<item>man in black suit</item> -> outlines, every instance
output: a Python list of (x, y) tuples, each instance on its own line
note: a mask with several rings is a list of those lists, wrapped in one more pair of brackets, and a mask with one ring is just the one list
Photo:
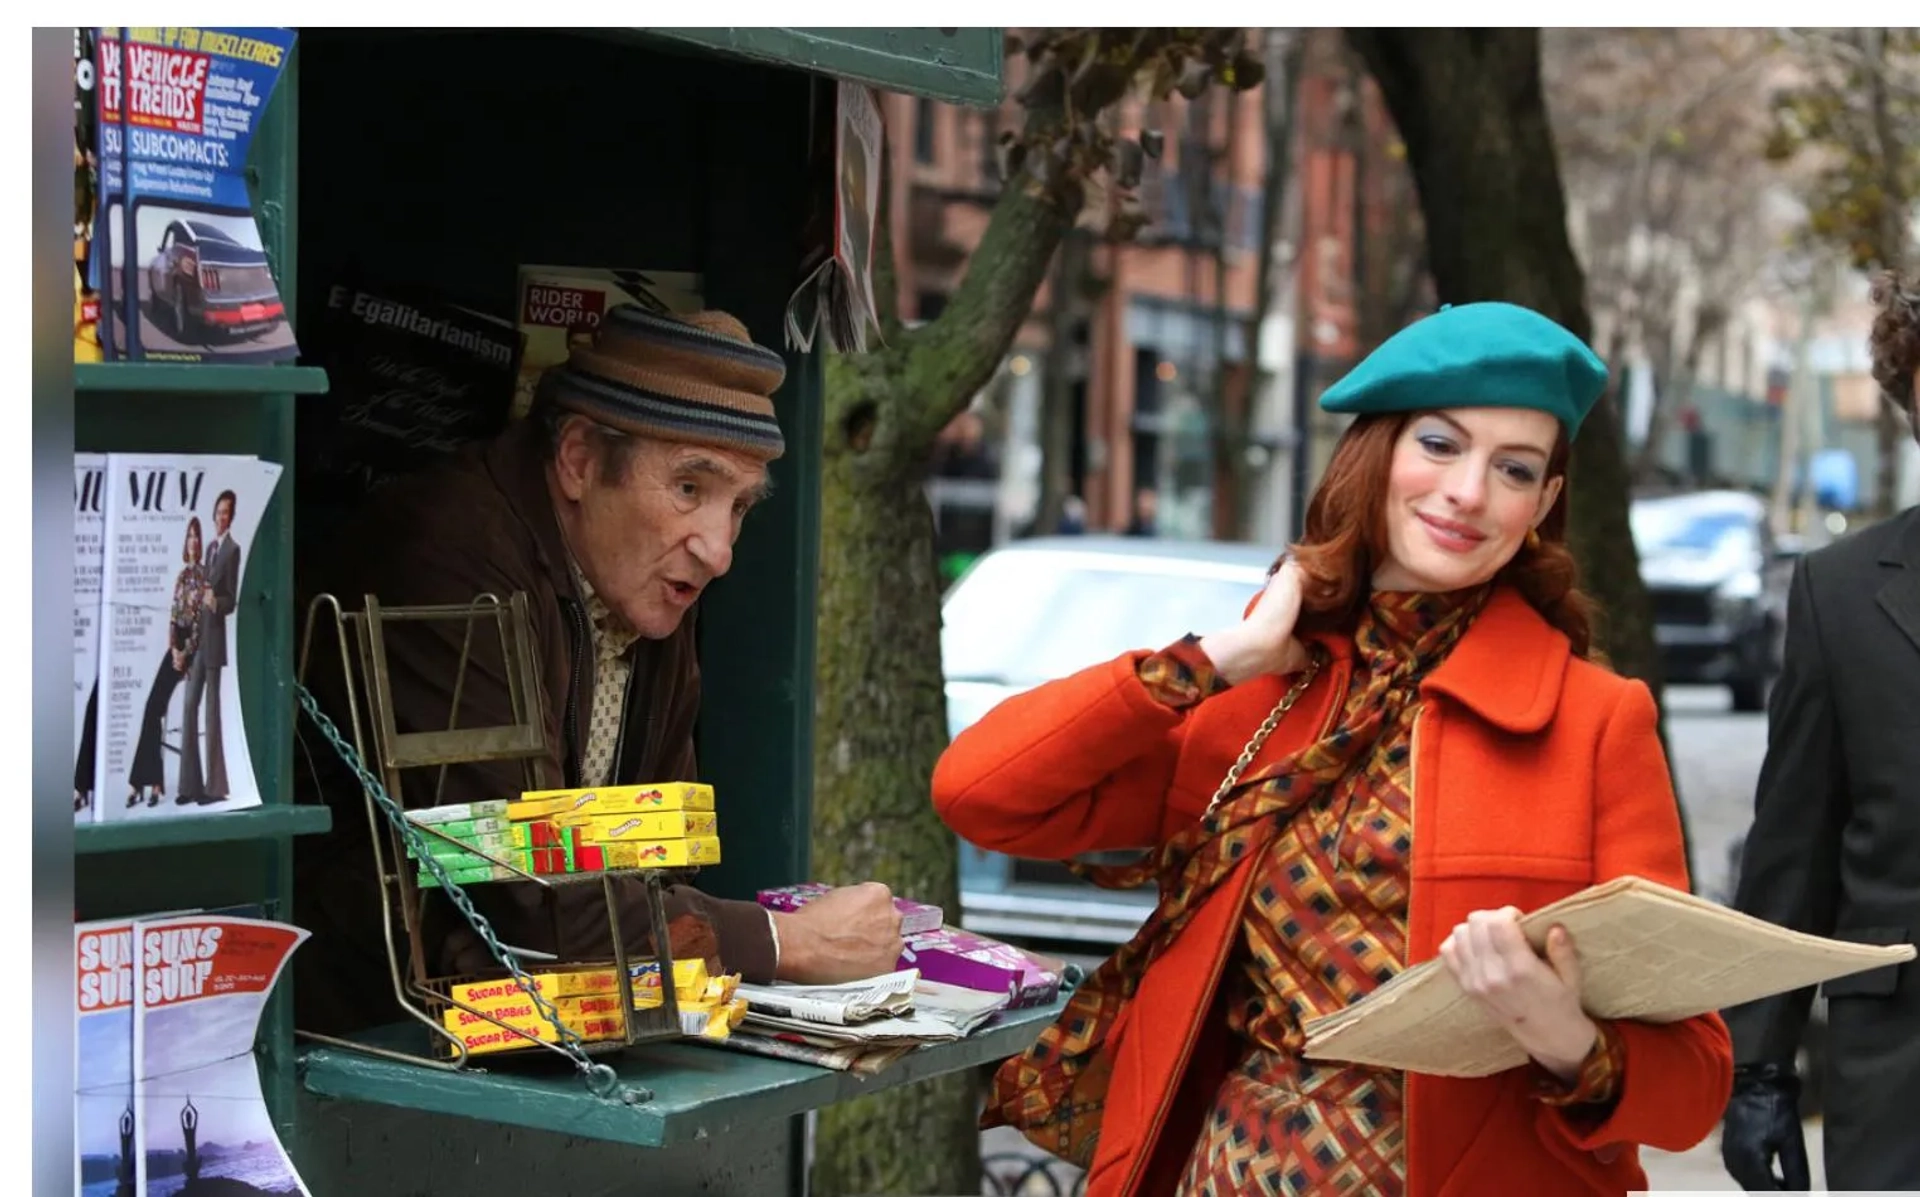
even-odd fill
[[(178, 804), (213, 804), (228, 798), (228, 779), (222, 739), (221, 696), (221, 671), (228, 663), (227, 617), (236, 609), (241, 550), (230, 534), (237, 496), (229, 489), (216, 498), (213, 517), (214, 535), (206, 549), (203, 562), (207, 579), (201, 609), (198, 647), (188, 671), (184, 701), (184, 723)], [(203, 693), (205, 697), (204, 773), (201, 766), (200, 717)]]
[[(1803, 557), (1790, 589), (1784, 664), (1769, 706), (1769, 738), (1734, 904), (1738, 909), (1793, 929), (1861, 943), (1910, 943), (1920, 931), (1920, 506)], [(1825, 985), (1829, 1022), (1824, 1139), (1827, 1182), (1832, 1191), (1920, 1189), (1920, 1136), (1914, 1133), (1920, 1102), (1920, 971), (1910, 962), (1843, 978)], [(1749, 1192), (1810, 1188), (1794, 1061), (1814, 992), (1809, 989), (1747, 1004), (1726, 1012), (1735, 1050), (1735, 1084), (1723, 1125), (1722, 1154), (1727, 1171)], [(1920, 433), (1920, 282), (1887, 275), (1874, 284), (1873, 372), (1885, 396)]]

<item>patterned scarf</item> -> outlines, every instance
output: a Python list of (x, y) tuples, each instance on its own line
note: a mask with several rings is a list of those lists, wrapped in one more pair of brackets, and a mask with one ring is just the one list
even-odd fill
[[(1364, 764), (1373, 745), (1416, 695), (1418, 683), (1447, 653), (1484, 604), (1489, 590), (1485, 586), (1464, 594), (1375, 593), (1354, 634), (1360, 689), (1347, 694), (1345, 723), (1283, 760), (1268, 780), (1232, 791), (1200, 821), (1174, 835), (1137, 864), (1074, 870), (1105, 888), (1135, 888), (1152, 878), (1159, 889), (1159, 902), (1133, 938), (1100, 965), (1074, 992), (1058, 1018), (1024, 1054), (1007, 1060), (995, 1074), (981, 1126), (1012, 1125), (1037, 1146), (1084, 1168), (1090, 1165), (1097, 1143), (1111, 1067), (1104, 1041), (1119, 1012), (1134, 995), (1142, 975), (1191, 920), (1206, 898), (1242, 863), (1253, 859), (1273, 842), (1285, 816), (1330, 793), (1348, 770)], [(1388, 626), (1418, 628), (1410, 646)]]

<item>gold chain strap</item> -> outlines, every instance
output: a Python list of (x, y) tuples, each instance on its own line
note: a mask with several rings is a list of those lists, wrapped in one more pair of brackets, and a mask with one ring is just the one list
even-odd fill
[(1203, 817), (1209, 817), (1238, 782), (1240, 777), (1253, 760), (1278, 724), (1314, 680), (1321, 665), (1321, 654), (1316, 650), (1311, 656), (1308, 666), (1266, 717), (1229, 770), (1213, 796)]

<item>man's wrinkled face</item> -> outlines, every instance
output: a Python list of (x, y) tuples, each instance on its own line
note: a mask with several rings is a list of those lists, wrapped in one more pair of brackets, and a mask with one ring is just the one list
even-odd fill
[(769, 492), (766, 466), (754, 457), (727, 449), (635, 438), (617, 449), (582, 419), (568, 422), (552, 465), (562, 526), (581, 571), (603, 602), (641, 636), (661, 640), (674, 632), (710, 581), (727, 573), (745, 514)]

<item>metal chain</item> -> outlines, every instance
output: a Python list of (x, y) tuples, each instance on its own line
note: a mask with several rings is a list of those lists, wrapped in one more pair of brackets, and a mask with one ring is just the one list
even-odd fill
[(1210, 801), (1203, 818), (1211, 816), (1226, 796), (1238, 783), (1239, 779), (1281, 720), (1295, 704), (1315, 678), (1321, 665), (1321, 656), (1317, 648), (1310, 657), (1308, 666), (1266, 717), (1230, 768)]
[(413, 826), (376, 776), (369, 771), (353, 746), (345, 742), (334, 723), (321, 711), (312, 693), (303, 684), (295, 683), (301, 707), (335, 751), (353, 771), (419, 862), (423, 863), (496, 960), (508, 970), (555, 1029), (560, 1039), (558, 1046), (571, 1059), (594, 1097), (616, 1098), (625, 1105), (645, 1100), (640, 1093), (620, 1082), (612, 1067), (593, 1061), (582, 1048), (583, 1041), (561, 1018), (557, 1009), (539, 991), (529, 975), (514, 961), (514, 954), (503, 947), (487, 919), (476, 910), (462, 888), (453, 882), (437, 854), (430, 852), (426, 837)]

